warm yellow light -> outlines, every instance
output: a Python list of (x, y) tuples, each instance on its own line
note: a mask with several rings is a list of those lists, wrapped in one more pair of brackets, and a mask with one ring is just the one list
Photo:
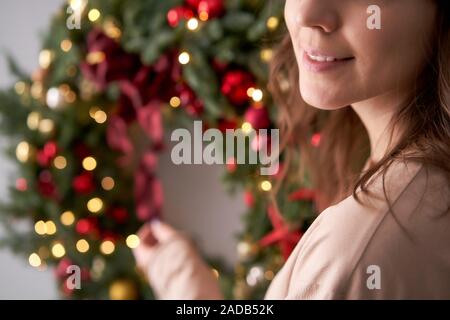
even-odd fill
[(45, 235), (47, 232), (47, 227), (45, 222), (41, 220), (36, 222), (34, 228), (36, 233), (40, 235)]
[(252, 93), (252, 99), (256, 102), (260, 102), (263, 98), (263, 94), (262, 90), (258, 89), (255, 89)]
[(46, 227), (46, 232), (48, 235), (52, 235), (56, 233), (57, 230), (56, 227), (55, 223), (52, 221), (48, 221), (45, 223)]
[(53, 160), (54, 166), (58, 169), (64, 169), (67, 165), (67, 161), (65, 157), (61, 156), (57, 156), (56, 158), (55, 156), (54, 162)]
[(108, 191), (114, 188), (115, 183), (113, 178), (109, 177), (104, 177), (101, 182), (101, 184), (104, 190), (108, 190)]
[(66, 52), (70, 51), (71, 47), (72, 49), (72, 44), (71, 40), (67, 39), (65, 39), (61, 41), (60, 46), (62, 51)]
[(138, 236), (134, 234), (130, 234), (126, 239), (126, 243), (129, 248), (135, 248), (139, 246), (140, 242), (140, 240)]
[(94, 8), (92, 9), (88, 12), (88, 19), (92, 22), (94, 22), (100, 18), (100, 14), (101, 15), (99, 10)]
[(77, 241), (76, 246), (77, 250), (82, 253), (84, 253), (88, 251), (90, 246), (89, 245), (89, 244), (85, 239), (81, 239)]
[(50, 119), (42, 119), (39, 124), (39, 131), (42, 133), (47, 134), (53, 131), (54, 127), (54, 122)]
[(187, 28), (192, 31), (196, 30), (198, 28), (199, 24), (198, 20), (196, 18), (192, 18), (188, 20), (187, 24)]
[(66, 252), (64, 247), (61, 243), (57, 243), (53, 245), (51, 250), (53, 255), (57, 258), (60, 258), (64, 256)]
[(23, 141), (19, 143), (16, 148), (16, 156), (19, 161), (23, 163), (27, 162), (29, 160), (30, 152), (30, 146), (28, 142), (24, 141)]
[(34, 253), (32, 253), (29, 257), (29, 264), (34, 267), (39, 267), (41, 264), (41, 260), (38, 254)]
[(69, 91), (65, 94), (65, 98), (66, 102), (71, 103), (75, 102), (76, 98), (76, 93), (73, 91)]
[(75, 216), (74, 216), (73, 212), (69, 211), (65, 211), (65, 212), (61, 214), (60, 219), (61, 223), (64, 225), (69, 226), (73, 224), (75, 220)]
[(109, 240), (105, 240), (107, 241), (103, 241), (100, 246), (100, 250), (103, 254), (108, 255), (114, 252), (115, 248), (115, 246), (113, 242)]
[(37, 130), (42, 117), (40, 113), (34, 111), (30, 113), (27, 118), (27, 126), (28, 126), (30, 130)]
[(262, 184), (260, 185), (262, 190), (267, 192), (271, 190), (272, 189), (272, 185), (270, 181), (266, 180), (260, 183)]
[(274, 277), (275, 275), (273, 271), (269, 270), (267, 270), (264, 274), (265, 279), (269, 281), (271, 281)]
[(219, 274), (220, 275), (218, 270), (214, 268), (212, 268), (212, 271), (214, 275), (216, 278), (217, 280), (219, 278)]
[(82, 165), (85, 170), (90, 171), (94, 170), (96, 168), (97, 164), (96, 160), (93, 157), (89, 156), (85, 158), (84, 158), (82, 162)]
[(180, 106), (181, 104), (181, 100), (180, 98), (175, 96), (171, 98), (169, 104), (170, 102), (171, 107), (176, 108)]
[(88, 53), (86, 57), (86, 61), (90, 64), (98, 64), (104, 61), (105, 59), (105, 54), (101, 51), (95, 51)]
[(89, 109), (89, 114), (91, 118), (95, 118), (95, 113), (100, 110), (100, 108), (96, 106), (94, 106)]
[(248, 97), (252, 97), (255, 90), (255, 88), (251, 87), (247, 89), (247, 95)]
[(209, 15), (208, 12), (204, 11), (200, 11), (202, 12), (199, 12), (199, 19), (202, 21), (207, 21), (209, 19)]
[(100, 198), (96, 197), (91, 199), (90, 199), (87, 204), (87, 207), (89, 211), (93, 213), (97, 213), (102, 210), (103, 206), (103, 202)]
[(189, 53), (185, 52), (183, 52), (179, 55), (178, 59), (180, 63), (184, 65), (190, 62), (190, 57)]
[(107, 36), (114, 39), (118, 39), (120, 38), (122, 33), (121, 31), (115, 24), (112, 20), (109, 19), (105, 21), (103, 25), (103, 28)]
[(50, 65), (53, 59), (53, 52), (49, 50), (45, 49), (46, 50), (42, 50), (39, 55), (39, 65), (44, 69), (48, 68)]
[(22, 95), (25, 92), (26, 86), (25, 82), (21, 81), (19, 81), (15, 84), (14, 88), (16, 92), (18, 95)]
[(101, 110), (99, 110), (94, 113), (92, 118), (98, 123), (101, 124), (105, 122), (106, 122), (107, 118), (107, 114), (103, 111)]
[(31, 95), (34, 99), (38, 99), (42, 98), (43, 92), (43, 85), (41, 81), (36, 81), (32, 83), (30, 90)]
[(260, 56), (263, 61), (268, 62), (272, 59), (273, 55), (273, 50), (271, 49), (263, 49), (260, 54)]
[(279, 19), (276, 17), (270, 17), (267, 21), (267, 25), (268, 29), (273, 30), (277, 28), (279, 24)]
[(244, 122), (241, 127), (241, 128), (245, 135), (246, 134), (250, 133), (252, 129), (253, 129), (251, 124), (248, 122)]

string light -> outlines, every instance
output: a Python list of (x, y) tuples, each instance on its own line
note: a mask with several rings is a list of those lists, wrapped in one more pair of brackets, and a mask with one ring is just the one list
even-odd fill
[(199, 23), (197, 19), (195, 18), (190, 18), (187, 22), (187, 28), (192, 31), (196, 31), (194, 30), (198, 29)]
[(247, 95), (248, 97), (252, 97), (255, 90), (255, 88), (251, 87), (247, 89)]
[(58, 242), (53, 245), (51, 251), (54, 257), (59, 258), (63, 257), (64, 256), (66, 252), (64, 246), (60, 243)]
[(41, 68), (46, 69), (49, 67), (53, 59), (54, 55), (52, 51), (47, 49), (45, 49), (41, 51), (39, 55), (39, 64)]
[(111, 19), (109, 19), (105, 21), (103, 25), (104, 30), (107, 36), (113, 39), (118, 39), (120, 38), (122, 33), (121, 31), (114, 23)]
[(29, 264), (33, 267), (38, 267), (42, 264), (41, 259), (37, 253), (32, 253), (31, 255), (30, 253), (29, 260), (28, 258)]
[(219, 274), (220, 275), (218, 270), (214, 268), (212, 268), (212, 271), (214, 275), (216, 278), (217, 280), (219, 278)]
[(272, 185), (270, 181), (266, 180), (264, 181), (262, 181), (260, 186), (263, 191), (267, 192), (271, 190), (272, 189)]
[(56, 156), (53, 162), (54, 166), (58, 169), (64, 169), (67, 165), (67, 161), (65, 157), (61, 156)]
[(35, 81), (31, 86), (30, 90), (31, 96), (35, 99), (39, 99), (42, 97), (43, 93), (43, 87), (42, 82), (38, 81)]
[(87, 54), (86, 59), (87, 62), (92, 65), (101, 63), (102, 62), (105, 60), (105, 54), (101, 51), (94, 51)]
[(114, 188), (115, 183), (113, 178), (109, 177), (104, 177), (101, 182), (101, 184), (103, 189), (108, 191)]
[(207, 21), (209, 19), (209, 15), (207, 11), (200, 11), (199, 14), (199, 19), (202, 21)]
[(51, 88), (47, 91), (46, 98), (46, 103), (50, 108), (54, 108), (60, 107), (63, 101), (63, 95), (61, 91), (56, 88)]
[(75, 220), (75, 217), (72, 211), (66, 211), (61, 215), (60, 219), (61, 223), (66, 226), (69, 226), (73, 224)]
[(28, 161), (30, 157), (31, 149), (31, 148), (28, 142), (24, 141), (23, 141), (19, 143), (16, 148), (16, 157), (20, 162), (24, 163)]
[(171, 98), (169, 103), (171, 107), (176, 108), (180, 106), (181, 104), (181, 99), (178, 97), (173, 97)]
[(52, 221), (47, 221), (45, 224), (46, 229), (46, 233), (49, 235), (51, 235), (55, 234), (57, 230), (56, 227), (55, 223)]
[(274, 277), (275, 275), (273, 271), (271, 270), (267, 270), (264, 274), (265, 279), (269, 281), (271, 281)]
[(53, 131), (54, 127), (54, 122), (50, 119), (42, 119), (39, 124), (39, 131), (44, 134), (47, 134)]
[(105, 240), (107, 241), (103, 241), (100, 246), (100, 250), (103, 254), (108, 255), (113, 253), (115, 249), (115, 246), (113, 242), (109, 240)]
[(46, 224), (44, 221), (40, 220), (41, 221), (36, 222), (34, 227), (35, 231), (38, 235), (45, 235), (47, 233), (47, 229)]
[(252, 129), (253, 129), (251, 124), (248, 122), (244, 122), (241, 127), (242, 130), (244, 134), (246, 134), (250, 133)]
[(93, 213), (97, 213), (102, 210), (103, 206), (103, 202), (100, 198), (96, 197), (91, 199), (87, 202), (87, 207), (89, 211)]
[(268, 48), (266, 49), (261, 50), (260, 56), (263, 61), (268, 62), (272, 59), (273, 55), (273, 50)]
[(82, 162), (82, 165), (85, 170), (90, 171), (94, 170), (96, 168), (97, 164), (96, 160), (93, 157), (89, 156), (85, 158), (84, 158)]
[(88, 18), (91, 22), (95, 22), (96, 21), (99, 19), (101, 15), (99, 10), (94, 8), (92, 9), (88, 12)]
[(140, 240), (138, 236), (134, 234), (130, 234), (126, 239), (126, 243), (129, 248), (135, 248), (139, 246), (140, 242)]
[(27, 118), (27, 126), (28, 126), (30, 130), (36, 130), (39, 128), (39, 124), (42, 118), (41, 114), (37, 112), (34, 111), (30, 113)]
[(107, 114), (102, 110), (101, 110), (97, 107), (92, 107), (91, 109), (90, 107), (89, 113), (91, 117), (92, 118), (98, 123), (100, 124), (106, 122), (107, 118)]
[(21, 81), (19, 81), (15, 84), (14, 88), (17, 94), (20, 95), (24, 94), (26, 87), (26, 86), (25, 82)]
[(255, 89), (252, 93), (252, 99), (256, 102), (260, 102), (263, 98), (263, 94), (262, 90), (258, 89)]
[(184, 65), (189, 63), (190, 61), (190, 57), (189, 53), (185, 52), (183, 52), (179, 55), (178, 59), (180, 63)]
[(267, 21), (266, 26), (267, 24), (268, 29), (273, 30), (277, 28), (279, 24), (279, 19), (276, 17), (272, 17), (274, 16), (270, 17)]
[(70, 50), (72, 47), (72, 41), (68, 39), (65, 39), (61, 41), (60, 46), (61, 50), (65, 52), (71, 51)]
[(77, 250), (82, 253), (86, 253), (89, 249), (89, 244), (85, 239), (81, 239), (77, 241), (76, 246)]

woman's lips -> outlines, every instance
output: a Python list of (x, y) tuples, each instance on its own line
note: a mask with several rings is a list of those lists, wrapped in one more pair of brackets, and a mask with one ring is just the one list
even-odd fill
[(308, 70), (314, 72), (322, 72), (337, 68), (337, 67), (345, 65), (352, 61), (355, 57), (342, 58), (338, 58), (330, 55), (326, 55), (311, 51), (312, 52), (303, 51), (303, 55), (302, 60), (303, 66)]

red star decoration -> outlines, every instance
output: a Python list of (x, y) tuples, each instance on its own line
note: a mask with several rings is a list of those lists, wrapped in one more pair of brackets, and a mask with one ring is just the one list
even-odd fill
[(298, 242), (301, 238), (303, 234), (300, 230), (291, 230), (290, 225), (285, 222), (283, 218), (277, 210), (277, 209), (272, 206), (268, 206), (268, 215), (271, 222), (273, 226), (273, 231), (266, 235), (261, 239), (259, 240), (259, 244), (263, 247), (269, 246), (275, 243), (279, 245), (283, 256), (286, 261), (292, 252)]

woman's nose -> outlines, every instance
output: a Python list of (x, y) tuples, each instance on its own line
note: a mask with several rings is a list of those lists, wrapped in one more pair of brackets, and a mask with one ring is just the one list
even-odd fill
[(331, 33), (339, 28), (340, 22), (338, 11), (339, 2), (344, 0), (298, 0), (298, 3), (295, 20), (298, 28), (312, 28), (327, 33)]

